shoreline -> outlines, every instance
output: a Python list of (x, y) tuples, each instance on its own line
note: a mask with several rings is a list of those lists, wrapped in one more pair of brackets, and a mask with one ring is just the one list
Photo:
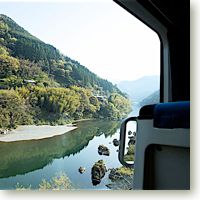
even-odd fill
[(85, 118), (87, 119), (82, 119), (74, 120), (72, 123), (72, 125), (77, 122), (88, 121), (99, 120), (95, 118)]
[(41, 139), (50, 138), (56, 136), (62, 135), (73, 130), (77, 128), (78, 127), (71, 125), (73, 124), (70, 124), (66, 125), (59, 125), (55, 126), (45, 125), (38, 126), (34, 125), (26, 125), (20, 126), (18, 127), (14, 130), (9, 131), (6, 135), (0, 135), (0, 142), (13, 142), (18, 141), (37, 140)]

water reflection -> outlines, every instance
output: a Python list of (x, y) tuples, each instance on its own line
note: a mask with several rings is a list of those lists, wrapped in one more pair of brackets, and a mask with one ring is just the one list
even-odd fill
[(37, 169), (41, 169), (47, 165), (52, 163), (54, 159), (68, 156), (76, 154), (86, 147), (91, 140), (96, 136), (105, 135), (105, 137), (112, 136), (116, 131), (119, 127), (120, 122), (112, 121), (107, 122), (105, 121), (87, 121), (77, 123), (78, 129), (72, 131), (61, 136), (57, 136), (52, 138), (40, 140), (26, 141), (15, 142), (7, 143), (0, 142), (0, 178), (5, 178), (18, 175), (37, 170)]

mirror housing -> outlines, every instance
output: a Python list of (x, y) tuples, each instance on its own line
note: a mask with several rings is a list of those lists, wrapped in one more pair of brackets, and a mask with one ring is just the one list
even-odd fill
[[(132, 160), (131, 159), (132, 163), (128, 162), (125, 158), (126, 158), (127, 154), (133, 158), (134, 154), (135, 153), (131, 151), (132, 156), (129, 153), (130, 144), (134, 145), (135, 143), (136, 136), (137, 126), (137, 117), (131, 117), (124, 120), (121, 125), (120, 132), (120, 138), (119, 151), (119, 155), (118, 153), (119, 160), (122, 165), (126, 167), (133, 168), (134, 166), (134, 161)], [(136, 130), (134, 131), (130, 131), (130, 130), (127, 132), (128, 123), (130, 122), (136, 122), (135, 128)], [(133, 134), (133, 136), (129, 136), (129, 140), (130, 139), (128, 143), (126, 139), (128, 134)], [(126, 145), (128, 144), (128, 148), (127, 146), (128, 152), (124, 152), (126, 151)]]

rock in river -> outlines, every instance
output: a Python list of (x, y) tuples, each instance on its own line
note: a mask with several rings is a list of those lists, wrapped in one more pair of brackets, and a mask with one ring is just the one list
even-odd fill
[(95, 185), (99, 184), (101, 181), (101, 180), (105, 175), (106, 171), (106, 167), (103, 160), (100, 160), (94, 164), (91, 171), (92, 178), (91, 176), (92, 180), (92, 184)]
[(128, 135), (131, 135), (132, 133), (133, 132), (129, 130), (128, 133)]
[(136, 137), (133, 136), (129, 137), (129, 140), (128, 145), (134, 145), (135, 143), (135, 138)]
[(113, 145), (115, 146), (119, 146), (119, 140), (115, 139), (113, 139)]
[(83, 167), (81, 167), (77, 170), (82, 174), (84, 173), (86, 169)]
[(110, 150), (108, 149), (109, 148), (103, 145), (99, 145), (98, 150), (99, 155), (104, 155), (109, 156), (110, 154)]

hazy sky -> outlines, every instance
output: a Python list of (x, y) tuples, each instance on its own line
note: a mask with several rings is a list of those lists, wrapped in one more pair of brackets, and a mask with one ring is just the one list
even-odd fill
[(6, 14), (31, 33), (45, 42), (53, 45), (57, 48), (64, 54), (78, 61), (82, 64), (101, 77), (109, 80), (115, 82), (122, 80), (132, 80), (137, 79), (143, 76), (159, 74), (160, 70), (160, 42), (157, 35), (146, 26), (122, 8), (112, 1), (79, 1), (60, 2), (42, 2), (23, 3), (17, 2), (4, 2), (0, 1), (0, 14)]

